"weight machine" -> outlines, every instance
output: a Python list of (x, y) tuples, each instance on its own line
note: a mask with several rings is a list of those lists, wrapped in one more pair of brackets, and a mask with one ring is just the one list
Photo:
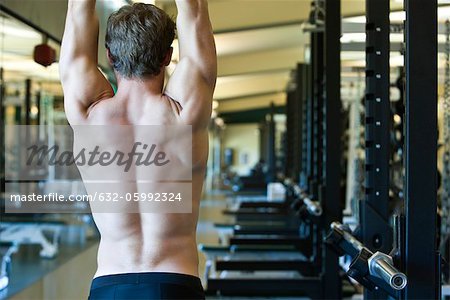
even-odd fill
[(365, 299), (440, 299), (440, 271), (441, 259), (437, 247), (437, 154), (437, 64), (437, 1), (417, 0), (405, 0), (406, 16), (405, 30), (406, 52), (405, 56), (406, 78), (406, 98), (404, 160), (405, 174), (404, 205), (393, 218), (394, 236), (390, 225), (389, 200), (389, 125), (390, 117), (389, 98), (389, 0), (366, 0), (367, 7), (366, 74), (366, 168), (365, 198), (360, 202), (360, 230), (355, 235), (341, 223), (334, 223), (325, 242), (340, 255), (349, 255), (352, 260), (347, 274), (365, 286)]
[[(285, 173), (296, 181), (288, 184), (294, 197), (291, 208), (297, 206), (301, 217), (310, 227), (309, 242), (301, 237), (247, 236), (243, 233), (254, 233), (254, 228), (240, 224), (233, 230), (240, 235), (230, 238), (228, 246), (210, 247), (202, 246), (202, 250), (214, 258), (207, 261), (207, 272), (220, 271), (220, 274), (207, 275), (207, 292), (227, 295), (305, 295), (314, 299), (341, 299), (342, 288), (337, 255), (329, 249), (323, 247), (322, 242), (326, 230), (333, 221), (341, 219), (340, 190), (340, 126), (336, 126), (340, 121), (340, 30), (341, 26), (340, 9), (340, 0), (316, 1), (315, 7), (321, 11), (324, 25), (311, 32), (311, 67), (299, 65), (295, 78), (296, 91), (290, 91), (288, 98), (288, 105), (293, 111), (288, 110), (288, 124), (297, 124), (287, 135), (288, 142), (291, 142), (290, 153), (286, 155), (286, 160), (299, 163), (296, 167), (288, 166)], [(295, 242), (304, 245), (296, 244), (297, 252), (305, 253), (307, 259), (291, 261), (273, 259), (278, 251)], [(235, 255), (249, 250), (258, 252), (258, 260), (242, 254), (240, 260), (227, 258), (216, 260), (220, 255)], [(249, 206), (245, 202), (240, 205), (248, 214)], [(272, 258), (260, 259), (272, 250)], [(262, 246), (269, 252), (262, 252), (256, 249)], [(253, 273), (249, 276), (248, 272), (259, 271), (260, 277)], [(280, 277), (279, 270), (284, 270), (284, 275)], [(239, 271), (245, 271), (236, 276)]]

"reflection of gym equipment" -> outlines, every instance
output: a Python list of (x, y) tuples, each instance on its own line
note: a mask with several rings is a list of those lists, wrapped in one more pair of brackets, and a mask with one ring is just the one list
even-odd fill
[(38, 223), (32, 222), (28, 223), (10, 222), (0, 222), (0, 253), (1, 257), (0, 272), (0, 291), (9, 285), (9, 276), (11, 264), (11, 257), (18, 249), (20, 245), (37, 244), (42, 247), (39, 253), (40, 257), (45, 258), (53, 258), (57, 256), (58, 252), (58, 243), (63, 224), (61, 223)]
[[(9, 242), (16, 245), (25, 244), (39, 244), (42, 248), (39, 255), (44, 258), (54, 258), (58, 252), (58, 243), (60, 232), (62, 228), (63, 224), (37, 223), (12, 223), (2, 222), (0, 225), (0, 242)], [(50, 239), (46, 237), (46, 234), (50, 235)]]

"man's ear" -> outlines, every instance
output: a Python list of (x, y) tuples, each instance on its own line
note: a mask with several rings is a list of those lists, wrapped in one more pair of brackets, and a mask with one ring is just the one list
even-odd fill
[(170, 47), (163, 62), (164, 67), (165, 66), (168, 66), (170, 63), (172, 59), (173, 51), (173, 47)]
[(109, 49), (106, 49), (106, 56), (108, 61), (111, 67), (112, 65), (113, 67), (113, 64), (111, 56)]

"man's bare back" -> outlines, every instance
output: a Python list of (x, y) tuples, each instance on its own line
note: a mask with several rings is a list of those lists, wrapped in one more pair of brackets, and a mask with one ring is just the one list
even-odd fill
[[(199, 206), (208, 153), (208, 142), (206, 128), (192, 133), (192, 140), (194, 147), (192, 153), (192, 213), (185, 214), (173, 213), (144, 213), (136, 214), (106, 213), (93, 211), (94, 220), (101, 234), (101, 239), (98, 255), (98, 267), (95, 277), (109, 274), (162, 271), (189, 274), (198, 277), (198, 262), (196, 242), (196, 229)], [(164, 126), (179, 125), (185, 125), (179, 114), (183, 109), (178, 102), (163, 94), (161, 95), (134, 98), (120, 99), (120, 95), (103, 101), (91, 109), (88, 120), (88, 124), (97, 125), (132, 125), (137, 126), (156, 125), (164, 131)], [(124, 186), (123, 193), (139, 193), (143, 190), (151, 190), (150, 184), (145, 182), (146, 186), (141, 189), (131, 189)], [(134, 112), (128, 115), (129, 110)]]
[[(178, 15), (177, 26), (180, 49), (180, 61), (164, 89), (165, 67), (170, 63), (172, 54), (170, 31), (175, 27), (168, 20), (162, 21), (156, 33), (166, 30), (168, 34), (152, 44), (168, 44), (157, 49), (151, 45), (146, 50), (142, 43), (151, 43), (150, 39), (154, 36), (142, 30), (137, 37), (142, 40), (122, 44), (124, 39), (129, 38), (128, 28), (134, 26), (132, 22), (135, 15), (138, 21), (153, 14), (160, 14), (159, 19), (167, 18), (163, 12), (151, 6), (139, 5), (129, 6), (112, 15), (109, 20), (106, 39), (107, 55), (114, 69), (118, 83), (117, 93), (113, 92), (110, 85), (97, 68), (97, 47), (98, 23), (95, 13), (95, 0), (70, 0), (60, 60), (60, 70), (65, 99), (66, 113), (71, 126), (82, 125), (132, 126), (153, 125), (161, 126), (188, 125), (192, 127), (192, 213), (107, 213), (101, 212), (91, 205), (95, 222), (101, 234), (101, 239), (98, 254), (98, 267), (95, 277), (118, 274), (157, 272), (177, 273), (198, 276), (198, 257), (196, 243), (196, 229), (199, 205), (208, 155), (208, 138), (207, 127), (211, 114), (212, 98), (216, 80), (217, 66), (215, 48), (206, 0), (177, 0)], [(151, 190), (152, 183), (129, 185), (126, 180), (115, 186), (126, 194)], [(126, 135), (131, 145), (134, 141), (132, 135)], [(137, 30), (148, 24), (147, 22), (136, 26)], [(154, 57), (160, 57), (160, 61), (155, 64)], [(148, 51), (158, 50), (149, 57)], [(84, 171), (80, 168), (82, 176)]]

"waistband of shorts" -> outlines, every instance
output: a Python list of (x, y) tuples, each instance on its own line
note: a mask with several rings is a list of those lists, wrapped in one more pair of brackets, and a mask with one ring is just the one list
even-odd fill
[(120, 284), (129, 284), (154, 283), (170, 283), (189, 286), (194, 287), (201, 287), (201, 281), (198, 277), (191, 275), (178, 273), (162, 272), (143, 272), (141, 273), (130, 273), (114, 274), (101, 276), (94, 278), (91, 285), (91, 289), (94, 289), (109, 285)]

